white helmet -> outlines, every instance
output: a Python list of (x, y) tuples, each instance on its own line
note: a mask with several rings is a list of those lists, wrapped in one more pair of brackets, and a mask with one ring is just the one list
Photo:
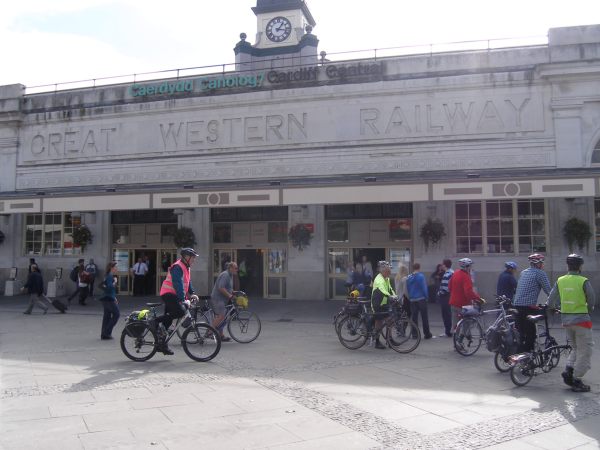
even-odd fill
[(469, 267), (473, 264), (473, 261), (469, 258), (463, 258), (458, 261), (459, 265), (459, 267), (463, 269), (467, 269)]

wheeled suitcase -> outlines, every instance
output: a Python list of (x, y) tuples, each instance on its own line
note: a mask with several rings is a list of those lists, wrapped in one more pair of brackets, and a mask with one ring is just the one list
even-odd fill
[(54, 307), (62, 313), (64, 314), (67, 308), (67, 306), (61, 301), (57, 299), (53, 299), (51, 302)]

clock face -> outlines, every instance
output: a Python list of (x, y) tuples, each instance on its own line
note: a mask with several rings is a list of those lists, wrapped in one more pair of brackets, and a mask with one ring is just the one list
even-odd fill
[(287, 18), (279, 16), (274, 18), (269, 21), (266, 27), (266, 34), (268, 39), (274, 42), (281, 42), (285, 40), (290, 36), (292, 29), (291, 22)]

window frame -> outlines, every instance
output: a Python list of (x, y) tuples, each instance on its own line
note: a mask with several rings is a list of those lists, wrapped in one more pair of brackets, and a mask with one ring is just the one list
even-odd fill
[[(512, 255), (516, 256), (526, 253), (531, 253), (538, 251), (546, 253), (550, 251), (549, 231), (548, 208), (547, 199), (535, 198), (522, 198), (520, 199), (497, 199), (475, 200), (467, 200), (455, 201), (453, 210), (454, 218), (454, 246), (455, 254), (460, 255), (468, 255), (473, 254), (485, 256), (489, 256)], [(490, 202), (511, 202), (512, 208), (512, 228), (513, 252), (491, 252), (489, 249), (489, 242), (487, 204)], [(466, 238), (457, 234), (457, 224), (458, 220), (456, 212), (456, 206), (461, 203), (468, 204), (480, 203), (481, 216), (479, 220), (481, 221), (481, 234), (476, 236), (481, 238), (481, 251), (471, 251), (469, 252), (459, 251), (458, 241), (459, 237)], [(529, 234), (525, 234), (521, 235), (519, 231), (519, 220), (524, 220), (519, 218), (518, 210), (519, 202), (537, 202), (542, 202), (544, 210), (543, 214), (543, 218), (545, 250), (522, 250), (521, 237), (529, 237), (533, 243), (535, 237), (541, 235)], [(536, 220), (530, 211), (528, 219), (531, 221)], [(465, 237), (467, 238), (471, 241), (471, 234)], [(503, 218), (499, 212), (500, 223)], [(498, 238), (502, 239), (502, 233)], [(470, 220), (468, 219), (459, 219), (462, 220)], [(498, 237), (494, 235), (492, 238)]]
[[(65, 239), (70, 234), (72, 239), (72, 231), (74, 227), (72, 220), (72, 212), (49, 212), (47, 213), (30, 213), (26, 214), (23, 222), (23, 229), (22, 252), (23, 256), (34, 256), (53, 257), (76, 256), (81, 255), (81, 246), (73, 246), (67, 251), (65, 245)], [(28, 227), (32, 225), (40, 228), (38, 232), (40, 236), (39, 240), (35, 239), (36, 230), (33, 229), (34, 239), (28, 239)], [(57, 241), (54, 235), (58, 230), (51, 231), (51, 227), (60, 226), (60, 239)], [(59, 244), (58, 251), (48, 253), (48, 248), (55, 248), (58, 241)], [(29, 253), (28, 246), (31, 243), (33, 247), (33, 252)], [(39, 252), (35, 253), (36, 244), (39, 244)], [(51, 240), (46, 240), (47, 234), (51, 234)], [(71, 218), (70, 224), (67, 224), (67, 219), (69, 215)], [(36, 218), (41, 218), (41, 223), (38, 224)], [(33, 218), (33, 223), (29, 224), (29, 218)], [(55, 222), (57, 218), (60, 218), (60, 223)]]

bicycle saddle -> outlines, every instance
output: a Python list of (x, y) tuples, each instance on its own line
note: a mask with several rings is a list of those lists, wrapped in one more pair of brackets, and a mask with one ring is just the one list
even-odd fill
[(540, 321), (544, 319), (544, 316), (542, 315), (528, 315), (526, 319), (532, 322), (536, 322)]
[(164, 303), (146, 303), (147, 306), (152, 307), (157, 307), (162, 305)]

